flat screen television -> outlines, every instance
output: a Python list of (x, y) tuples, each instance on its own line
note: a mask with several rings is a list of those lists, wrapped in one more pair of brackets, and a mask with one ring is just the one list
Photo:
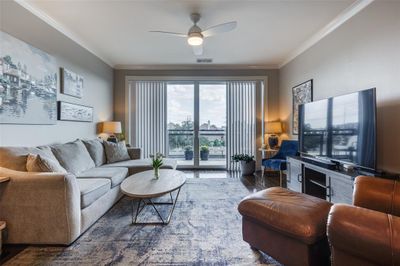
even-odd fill
[(299, 129), (300, 149), (301, 155), (316, 157), (353, 165), (366, 169), (376, 170), (376, 91), (373, 87), (372, 89), (365, 90), (349, 94), (303, 104), (299, 106)]

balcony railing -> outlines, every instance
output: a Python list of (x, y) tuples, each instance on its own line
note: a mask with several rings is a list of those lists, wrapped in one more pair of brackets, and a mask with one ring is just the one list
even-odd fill
[[(214, 129), (210, 130), (200, 129), (199, 132), (199, 142), (200, 146), (208, 146), (209, 150), (209, 159), (225, 159), (225, 130), (221, 129)], [(190, 130), (170, 129), (168, 132), (168, 140), (169, 146), (168, 153), (168, 157), (179, 158), (185, 158), (185, 147), (190, 147), (193, 151), (194, 143), (194, 130)]]

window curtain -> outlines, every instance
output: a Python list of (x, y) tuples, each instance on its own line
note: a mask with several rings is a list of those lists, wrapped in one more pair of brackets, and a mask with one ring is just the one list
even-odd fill
[(166, 153), (166, 82), (160, 81), (136, 81), (135, 84), (136, 117), (135, 128), (135, 142), (136, 146), (141, 148), (143, 153), (144, 158), (147, 158), (151, 155), (159, 152), (165, 155)]
[(229, 81), (227, 84), (227, 134), (226, 138), (227, 170), (239, 170), (239, 163), (235, 163), (231, 160), (231, 156), (235, 154), (242, 154), (242, 153), (255, 156), (256, 134), (256, 103), (255, 99), (256, 91), (256, 81)]

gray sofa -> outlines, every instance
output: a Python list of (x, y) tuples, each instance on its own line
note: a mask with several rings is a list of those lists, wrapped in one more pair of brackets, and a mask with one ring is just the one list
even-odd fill
[[(10, 181), (0, 184), (0, 220), (7, 221), (7, 234), (6, 243), (21, 244), (62, 244), (67, 245), (73, 242), (115, 204), (122, 196), (120, 189), (120, 184), (126, 177), (135, 173), (151, 169), (150, 159), (141, 159), (139, 148), (128, 148), (129, 160), (112, 163), (107, 163), (104, 148), (100, 140), (93, 140), (87, 141), (77, 140), (73, 142), (48, 146), (32, 147), (0, 147), (0, 176), (10, 176)], [(36, 154), (53, 158), (59, 162), (62, 167), (66, 169), (68, 173), (35, 172), (27, 172), (26, 163), (28, 154)], [(165, 159), (163, 168), (176, 169), (176, 160)]]

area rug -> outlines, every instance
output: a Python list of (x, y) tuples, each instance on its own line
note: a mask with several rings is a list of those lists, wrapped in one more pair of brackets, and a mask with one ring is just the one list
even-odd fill
[[(247, 243), (242, 240), (241, 227), (241, 217), (237, 210), (238, 204), (243, 197), (250, 193), (237, 178), (213, 179), (200, 179), (190, 178), (183, 187), (170, 223), (164, 226), (156, 225), (137, 226), (131, 224), (132, 207), (129, 199), (123, 198), (108, 212), (75, 242), (68, 247), (29, 246), (6, 263), (6, 265), (166, 265), (279, 265), (275, 260), (265, 254), (252, 250)], [(156, 221), (157, 217), (149, 205), (139, 216), (139, 220)], [(161, 214), (166, 215), (168, 210), (164, 209)]]

